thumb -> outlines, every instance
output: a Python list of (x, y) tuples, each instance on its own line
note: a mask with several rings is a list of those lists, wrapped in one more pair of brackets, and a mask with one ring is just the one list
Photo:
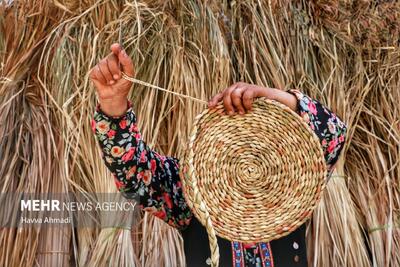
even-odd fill
[(126, 73), (128, 76), (133, 77), (134, 75), (134, 70), (133, 63), (131, 59), (127, 54), (120, 44), (116, 43), (111, 46), (112, 53), (113, 52), (117, 57), (119, 61), (122, 66), (122, 71)]

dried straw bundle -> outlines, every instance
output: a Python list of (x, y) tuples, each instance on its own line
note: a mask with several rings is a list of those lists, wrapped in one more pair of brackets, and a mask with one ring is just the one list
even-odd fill
[[(96, 101), (87, 73), (96, 61), (108, 53), (109, 45), (117, 39), (119, 21), (124, 25), (124, 44), (137, 66), (137, 78), (183, 94), (205, 100), (234, 81), (240, 80), (283, 89), (297, 87), (324, 102), (340, 115), (349, 125), (348, 144), (321, 204), (315, 212), (308, 231), (310, 264), (317, 266), (400, 266), (399, 210), (400, 206), (399, 156), (400, 152), (400, 95), (399, 4), (395, 1), (221, 1), (107, 1), (31, 1), (2, 2), (0, 28), (0, 110), (1, 191), (60, 192), (67, 191), (114, 192), (115, 188), (99, 156), (89, 125)], [(107, 265), (109, 259), (121, 266), (184, 266), (181, 238), (177, 232), (151, 216), (144, 216), (142, 223), (129, 234), (131, 230), (95, 229), (62, 230), (1, 229), (0, 266), (31, 266), (36, 261), (45, 265), (60, 265), (73, 260), (79, 265)], [(200, 104), (135, 85), (131, 95), (145, 140), (161, 153), (181, 155), (194, 117), (204, 107)]]
[[(387, 266), (400, 264), (396, 252), (399, 230), (396, 221), (398, 217), (399, 197), (398, 160), (399, 162), (399, 107), (395, 105), (399, 100), (399, 64), (398, 34), (385, 39), (374, 38), (381, 31), (386, 32), (384, 27), (377, 27), (366, 36), (360, 31), (355, 30), (347, 34), (355, 38), (348, 38), (336, 32), (349, 26), (348, 21), (329, 21), (328, 17), (320, 18), (316, 2), (292, 3), (294, 2), (266, 3), (243, 1), (236, 4), (234, 11), (238, 13), (237, 26), (237, 55), (243, 66), (239, 73), (247, 80), (279, 87), (298, 87), (323, 101), (347, 121), (351, 130), (348, 137), (349, 143), (345, 162), (339, 162), (337, 172), (333, 179), (351, 178), (343, 183), (331, 182), (328, 186), (327, 200), (321, 203), (321, 208), (314, 213), (313, 227), (309, 231), (310, 262), (316, 266), (335, 266), (339, 265), (352, 266)], [(352, 9), (354, 5), (341, 3), (324, 3), (324, 8), (340, 15), (347, 8), (346, 14), (353, 14), (352, 18), (360, 16), (373, 22), (377, 25), (390, 24), (391, 32), (399, 32), (398, 21), (387, 19), (398, 16), (398, 3), (382, 3), (374, 5), (370, 4), (368, 9)], [(390, 11), (380, 18), (375, 11), (383, 8)], [(337, 201), (328, 201), (331, 193), (335, 192)], [(375, 152), (378, 143), (388, 148)], [(366, 246), (372, 247), (372, 259), (368, 258), (368, 250)], [(327, 244), (330, 249), (322, 249), (320, 244)], [(366, 38), (360, 43), (357, 35)], [(369, 206), (373, 203), (376, 208), (371, 210)], [(367, 137), (371, 141), (366, 141), (366, 133), (372, 133)], [(357, 136), (362, 139), (358, 141), (352, 141)], [(368, 173), (368, 178), (359, 174)], [(323, 214), (332, 214), (329, 218)], [(352, 233), (350, 240), (347, 233)], [(360, 152), (367, 150), (366, 154)]]
[[(39, 47), (43, 46), (43, 42), (50, 30), (55, 27), (53, 21), (55, 17), (63, 19), (62, 13), (58, 9), (38, 1), (29, 1), (25, 3), (17, 2), (8, 7), (2, 5), (1, 10), (0, 52), (1, 62), (0, 97), (1, 101), (0, 122), (0, 148), (1, 168), (0, 168), (2, 192), (64, 192), (67, 186), (66, 176), (63, 170), (65, 163), (62, 157), (63, 141), (60, 135), (54, 129), (61, 126), (60, 118), (48, 108), (49, 103), (46, 93), (38, 80)], [(69, 262), (70, 256), (69, 244), (71, 239), (71, 230), (61, 228), (28, 228), (8, 229), (2, 228), (0, 232), (1, 247), (0, 260), (0, 266), (32, 266), (36, 263), (42, 265), (65, 264)], [(45, 15), (42, 17), (35, 15), (35, 13)], [(15, 218), (18, 212), (16, 209), (14, 214)]]

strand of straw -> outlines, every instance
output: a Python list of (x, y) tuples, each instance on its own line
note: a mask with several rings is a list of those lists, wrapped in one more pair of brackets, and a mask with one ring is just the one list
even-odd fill
[(368, 229), (368, 232), (371, 233), (377, 231), (386, 230), (390, 227), (396, 228), (400, 228), (400, 224), (398, 225), (394, 224), (390, 225), (391, 224), (384, 224), (386, 225), (382, 225), (378, 226)]
[(209, 103), (208, 102), (204, 100), (199, 99), (194, 97), (183, 94), (177, 93), (155, 85), (142, 81), (129, 76), (123, 72), (122, 73), (122, 78), (124, 78), (126, 80), (139, 84), (152, 88), (168, 93), (175, 95), (179, 97), (189, 99), (193, 101), (199, 102), (205, 104)]

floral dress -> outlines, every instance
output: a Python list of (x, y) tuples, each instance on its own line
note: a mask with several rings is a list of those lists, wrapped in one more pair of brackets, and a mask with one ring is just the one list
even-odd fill
[[(108, 116), (97, 106), (91, 125), (100, 146), (105, 164), (112, 174), (118, 190), (128, 198), (139, 196), (140, 207), (174, 227), (184, 230), (191, 222), (193, 215), (184, 198), (179, 174), (180, 168), (178, 159), (174, 157), (161, 155), (145, 144), (137, 126), (137, 119), (130, 103), (128, 103), (128, 109), (125, 115), (118, 117)], [(328, 166), (328, 179), (332, 172), (334, 165), (337, 160), (345, 140), (346, 126), (336, 115), (318, 101), (314, 100), (295, 89), (287, 91), (298, 98), (298, 113), (314, 131), (319, 138), (324, 152), (324, 156)], [(238, 267), (247, 266), (251, 267), (271, 266), (284, 267), (274, 265), (274, 258), (270, 243), (243, 244), (238, 242), (231, 242), (232, 266)], [(296, 248), (295, 241), (292, 246)]]

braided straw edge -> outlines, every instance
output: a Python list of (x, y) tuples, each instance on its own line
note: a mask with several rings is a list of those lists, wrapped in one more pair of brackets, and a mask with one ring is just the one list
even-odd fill
[(193, 167), (193, 160), (194, 156), (193, 145), (196, 138), (198, 129), (197, 124), (201, 117), (205, 115), (210, 109), (205, 109), (204, 111), (195, 117), (193, 124), (193, 128), (191, 132), (188, 144), (188, 154), (184, 154), (184, 162), (185, 166), (190, 166), (188, 170), (180, 173), (180, 174), (186, 176), (181, 179), (185, 189), (187, 185), (192, 188), (194, 197), (193, 202), (185, 192), (183, 194), (190, 209), (195, 209), (200, 212), (198, 218), (200, 222), (206, 229), (208, 235), (211, 254), (211, 267), (219, 267), (219, 260), (220, 256), (216, 233), (212, 223), (211, 218), (207, 206), (204, 201), (197, 186), (197, 179), (191, 179), (191, 177), (195, 177), (195, 171)]

